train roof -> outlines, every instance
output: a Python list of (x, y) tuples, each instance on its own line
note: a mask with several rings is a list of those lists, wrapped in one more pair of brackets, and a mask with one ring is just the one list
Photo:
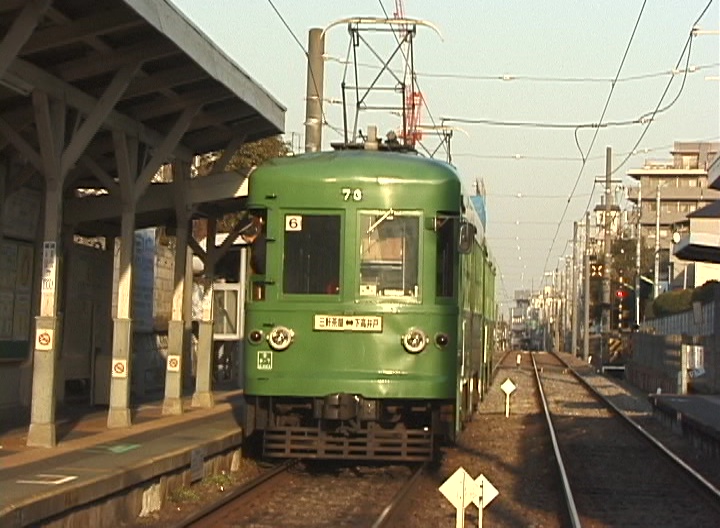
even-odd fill
[(461, 181), (454, 166), (447, 163), (408, 152), (390, 152), (363, 150), (340, 150), (275, 158), (266, 162), (257, 169), (258, 173), (281, 171), (292, 169), (299, 178), (326, 178), (330, 176), (337, 177), (339, 169), (349, 177), (364, 176), (387, 176), (402, 177), (407, 176), (415, 180), (433, 180), (440, 179)]

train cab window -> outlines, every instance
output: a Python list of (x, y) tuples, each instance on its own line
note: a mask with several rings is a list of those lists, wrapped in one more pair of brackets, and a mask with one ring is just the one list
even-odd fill
[(340, 291), (340, 268), (341, 222), (340, 215), (305, 214), (286, 214), (285, 221), (283, 270), (283, 292), (287, 294), (314, 294), (337, 295)]
[[(249, 213), (246, 224), (241, 233), (241, 237), (248, 246), (250, 250), (249, 263), (252, 274), (251, 279), (251, 299), (254, 301), (261, 301), (265, 299), (265, 283), (262, 277), (265, 275), (267, 235), (266, 228), (266, 210), (254, 210)], [(224, 262), (222, 258), (216, 267), (216, 271), (222, 272), (221, 264)]]
[(419, 246), (419, 216), (404, 215), (390, 209), (384, 212), (360, 215), (359, 227), (360, 251), (360, 296), (419, 298), (418, 266)]
[(452, 297), (454, 294), (455, 254), (456, 226), (458, 221), (454, 218), (446, 216), (438, 216), (436, 219), (435, 228), (437, 239), (436, 268), (436, 293), (437, 297)]

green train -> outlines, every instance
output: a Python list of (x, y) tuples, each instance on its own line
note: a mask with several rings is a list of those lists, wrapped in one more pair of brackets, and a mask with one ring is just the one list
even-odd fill
[(484, 228), (469, 196), (462, 194), (460, 177), (451, 165), (407, 152), (383, 151), (382, 144), (377, 151), (358, 148), (275, 159), (255, 170), (250, 178), (248, 205), (256, 224), (257, 236), (253, 243), (246, 309), (244, 374), (245, 414), (242, 425), (249, 444), (254, 440), (266, 457), (416, 461), (431, 459), (438, 445), (454, 441), (473, 413), (489, 383), (495, 314), (495, 269), (484, 241)]

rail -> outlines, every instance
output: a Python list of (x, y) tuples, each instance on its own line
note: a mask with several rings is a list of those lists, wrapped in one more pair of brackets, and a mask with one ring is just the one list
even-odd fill
[(561, 476), (563, 491), (571, 523), (574, 528), (581, 528), (581, 524), (572, 491), (560, 450), (555, 430), (545, 395), (542, 383), (535, 359), (534, 352), (531, 356), (534, 372), (543, 409), (552, 443), (554, 453), (558, 466), (559, 471)]

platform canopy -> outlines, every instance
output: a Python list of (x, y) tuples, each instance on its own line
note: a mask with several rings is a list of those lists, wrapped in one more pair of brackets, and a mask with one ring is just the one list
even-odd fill
[[(282, 133), (286, 109), (167, 0), (5, 0), (0, 3), (0, 26), (4, 32), (0, 46), (0, 151), (10, 162), (7, 192), (34, 181), (39, 189), (53, 151), (59, 147), (60, 175), (68, 199), (78, 198), (74, 189), (87, 188), (104, 189), (120, 198), (118, 169), (125, 161), (116, 154), (119, 137), (128, 144), (129, 159), (137, 160), (139, 178), (155, 167), (168, 162), (189, 162), (198, 154), (236, 147), (240, 144)], [(58, 137), (65, 137), (64, 145), (54, 145)], [(238, 20), (238, 31), (246, 20)]]

